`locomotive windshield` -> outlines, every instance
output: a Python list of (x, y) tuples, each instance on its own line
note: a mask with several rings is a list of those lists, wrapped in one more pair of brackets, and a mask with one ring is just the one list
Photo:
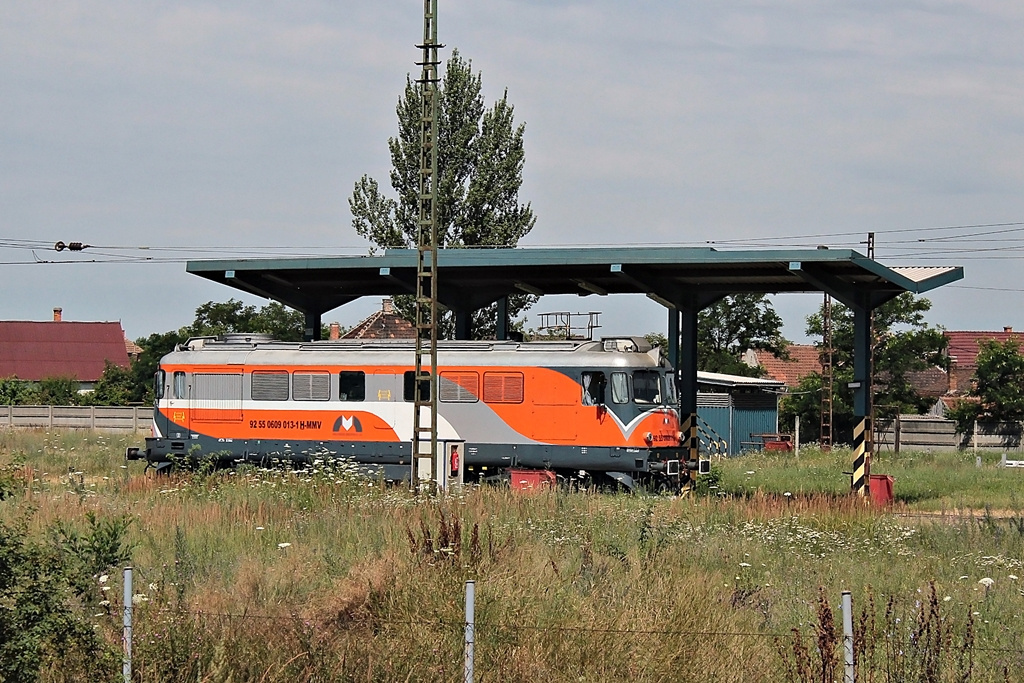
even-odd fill
[(661, 386), (660, 375), (657, 371), (643, 370), (633, 371), (633, 377), (634, 399), (637, 404), (661, 404)]

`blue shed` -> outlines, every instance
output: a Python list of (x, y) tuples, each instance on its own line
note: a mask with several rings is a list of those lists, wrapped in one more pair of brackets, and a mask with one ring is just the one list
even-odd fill
[(784, 383), (776, 380), (746, 377), (716, 373), (698, 372), (698, 396), (697, 400), (701, 447), (702, 451), (735, 455), (762, 443), (754, 435), (778, 432), (778, 399), (784, 388)]

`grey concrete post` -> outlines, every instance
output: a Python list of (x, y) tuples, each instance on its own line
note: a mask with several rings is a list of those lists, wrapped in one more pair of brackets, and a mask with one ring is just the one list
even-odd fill
[(850, 591), (842, 591), (842, 611), (844, 638), (844, 660), (845, 664), (844, 669), (844, 683), (855, 683), (854, 650), (853, 624), (852, 603), (852, 596)]
[(124, 568), (124, 589), (123, 644), (123, 683), (131, 683), (132, 669), (132, 616), (133, 605), (132, 601), (133, 593), (133, 570), (130, 566)]
[(474, 679), (474, 656), (475, 634), (475, 581), (469, 580), (466, 584), (465, 607), (465, 652), (464, 683), (473, 683)]

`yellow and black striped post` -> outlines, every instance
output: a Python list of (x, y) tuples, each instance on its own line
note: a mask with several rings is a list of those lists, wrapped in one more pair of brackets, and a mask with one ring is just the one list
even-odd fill
[(870, 417), (865, 417), (854, 426), (853, 441), (853, 462), (852, 491), (859, 496), (867, 496), (869, 492), (868, 462), (872, 447), (872, 426)]
[(681, 425), (682, 440), (682, 444), (687, 454), (687, 466), (683, 469), (687, 474), (687, 479), (691, 482), (696, 481), (699, 461), (699, 427), (698, 418), (696, 413), (688, 413)]

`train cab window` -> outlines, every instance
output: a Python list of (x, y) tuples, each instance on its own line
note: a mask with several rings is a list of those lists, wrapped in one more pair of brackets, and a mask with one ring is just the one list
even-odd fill
[[(415, 371), (406, 371), (404, 374), (404, 388), (403, 395), (405, 401), (414, 401)], [(430, 383), (429, 379), (422, 379), (419, 383), (419, 400), (426, 401), (430, 400)]]
[(637, 404), (661, 404), (661, 395), (660, 388), (661, 382), (660, 373), (648, 370), (639, 370), (633, 372), (633, 381), (634, 399)]
[(439, 398), (441, 402), (466, 403), (474, 403), (479, 401), (479, 375), (475, 372), (442, 372), (439, 376), (440, 381)]
[(161, 399), (164, 397), (166, 377), (165, 371), (158, 369), (154, 376), (154, 393), (156, 399)]
[(581, 382), (583, 390), (582, 400), (583, 406), (596, 406), (605, 404), (605, 394), (606, 380), (604, 372), (582, 372)]
[(330, 386), (331, 380), (329, 372), (295, 372), (292, 376), (292, 395), (294, 400), (301, 401), (326, 401), (330, 399)]
[(612, 403), (619, 404), (624, 404), (629, 402), (629, 394), (628, 375), (624, 372), (612, 372), (610, 384), (611, 392), (611, 397)]
[(176, 371), (173, 376), (174, 383), (173, 390), (173, 396), (177, 399), (182, 399), (187, 398), (186, 373), (182, 371)]
[(279, 371), (253, 371), (251, 377), (251, 399), (258, 401), (287, 401), (289, 396), (289, 374), (286, 370)]
[(673, 406), (678, 403), (678, 393), (676, 384), (675, 373), (673, 372), (669, 372), (664, 375), (666, 390), (666, 403)]
[(343, 401), (365, 401), (365, 372), (361, 371), (341, 371), (339, 374), (339, 399)]

